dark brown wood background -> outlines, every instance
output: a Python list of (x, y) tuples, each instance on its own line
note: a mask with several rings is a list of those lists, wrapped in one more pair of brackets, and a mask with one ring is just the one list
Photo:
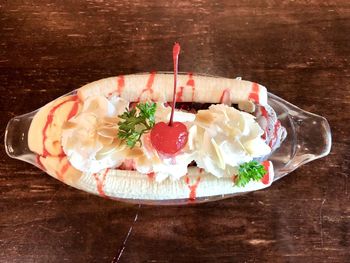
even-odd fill
[[(348, 179), (350, 171), (350, 66), (350, 2), (346, 0), (330, 1), (275, 1), (271, 0), (251, 1), (136, 1), (106, 1), (101, 0), (79, 1), (48, 0), (30, 1), (5, 0), (0, 2), (0, 133), (1, 137), (0, 190), (0, 262), (111, 262), (116, 254), (121, 262), (350, 262), (350, 211)], [(303, 108), (326, 117), (329, 121), (333, 132), (333, 147), (329, 156), (305, 165), (265, 190), (217, 202), (192, 206), (176, 207), (137, 206), (103, 199), (66, 186), (30, 165), (7, 157), (3, 145), (4, 127), (11, 117), (34, 110), (57, 97), (86, 83), (109, 76), (154, 70), (172, 70), (171, 49), (174, 41), (180, 41), (182, 48), (179, 70), (213, 74), (228, 77), (238, 76), (267, 85), (270, 91)]]

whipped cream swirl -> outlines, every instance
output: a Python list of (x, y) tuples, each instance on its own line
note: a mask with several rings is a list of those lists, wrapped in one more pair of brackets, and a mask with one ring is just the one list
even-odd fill
[(123, 163), (124, 156), (119, 153), (125, 149), (125, 145), (120, 142), (117, 137), (118, 130), (117, 125), (119, 119), (117, 116), (121, 114), (130, 103), (118, 97), (114, 97), (109, 100), (103, 96), (96, 96), (89, 98), (85, 101), (81, 112), (64, 125), (61, 139), (61, 143), (64, 151), (73, 167), (83, 172), (97, 173), (102, 169), (116, 167)]
[(268, 154), (272, 151), (261, 137), (264, 132), (256, 121), (254, 116), (245, 112), (240, 111), (226, 105), (219, 104), (210, 106), (208, 110), (204, 110), (198, 111), (191, 134), (193, 134), (190, 139), (191, 143), (190, 148), (196, 153), (194, 158), (198, 167), (202, 168), (218, 177), (231, 176), (237, 173), (238, 166), (243, 163)]

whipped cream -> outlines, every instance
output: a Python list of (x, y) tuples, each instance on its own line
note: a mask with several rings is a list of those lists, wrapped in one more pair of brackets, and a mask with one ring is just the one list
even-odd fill
[[(191, 162), (195, 161), (197, 166), (218, 177), (227, 177), (237, 173), (239, 165), (270, 153), (271, 149), (261, 137), (264, 132), (256, 121), (253, 115), (237, 110), (232, 107), (221, 104), (210, 106), (208, 110), (200, 110), (197, 114), (176, 110), (174, 114), (174, 120), (185, 124), (189, 132), (188, 143), (176, 156), (165, 156), (158, 153), (151, 143), (149, 133), (144, 134), (141, 139), (141, 145), (130, 149), (117, 138), (119, 116), (129, 107), (129, 102), (118, 97), (114, 96), (109, 99), (103, 96), (93, 96), (86, 100), (80, 113), (64, 125), (61, 140), (63, 149), (73, 167), (83, 172), (96, 173), (107, 168), (116, 168), (123, 164), (129, 164), (128, 169), (132, 168), (143, 174), (153, 173), (156, 180), (160, 182), (168, 178), (176, 180), (185, 175)], [(166, 106), (162, 103), (157, 103), (155, 122), (168, 122), (170, 118), (171, 108)]]
[(128, 107), (129, 103), (122, 98), (114, 97), (109, 100), (103, 96), (95, 96), (89, 98), (85, 101), (81, 112), (64, 125), (61, 139), (61, 143), (64, 151), (73, 167), (83, 172), (95, 173), (106, 168), (117, 167), (123, 162), (124, 156), (120, 153), (126, 146), (120, 143), (117, 137), (117, 124), (119, 120), (116, 116), (120, 115)]
[(256, 158), (264, 156), (270, 153), (271, 149), (261, 137), (264, 132), (256, 121), (254, 116), (245, 112), (242, 112), (234, 108), (221, 104), (210, 106), (208, 110), (202, 110), (197, 113), (192, 131), (190, 148), (195, 152), (194, 157), (198, 167), (202, 168), (218, 177), (231, 176), (237, 173), (239, 165), (243, 163), (248, 162)]

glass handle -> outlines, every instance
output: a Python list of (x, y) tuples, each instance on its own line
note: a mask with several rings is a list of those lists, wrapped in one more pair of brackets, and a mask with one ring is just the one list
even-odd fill
[(331, 146), (331, 134), (330, 127), (326, 119), (320, 116), (304, 111), (300, 112), (296, 112), (292, 111), (290, 114), (294, 126), (296, 137), (295, 155), (293, 159), (293, 163), (298, 167), (303, 164), (318, 158), (325, 156), (330, 152)]
[(34, 158), (33, 152), (29, 149), (28, 144), (28, 133), (31, 122), (35, 112), (30, 113), (26, 114), (12, 118), (8, 123), (5, 132), (4, 143), (6, 152), (10, 157), (18, 159), (34, 164), (36, 164)]

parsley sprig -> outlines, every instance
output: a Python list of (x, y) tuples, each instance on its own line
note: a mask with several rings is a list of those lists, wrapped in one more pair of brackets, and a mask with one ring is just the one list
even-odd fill
[(147, 103), (140, 103), (135, 106), (137, 107), (130, 110), (126, 109), (127, 110), (123, 113), (124, 114), (117, 116), (123, 120), (118, 123), (119, 126), (118, 138), (126, 142), (127, 146), (133, 148), (138, 142), (141, 146), (141, 136), (151, 130), (155, 123), (155, 119), (156, 103), (151, 103), (145, 102)]
[(243, 187), (250, 181), (258, 181), (262, 179), (263, 177), (267, 172), (264, 167), (263, 165), (256, 161), (249, 161), (251, 162), (247, 162), (240, 165), (239, 168), (238, 174), (235, 181), (235, 185), (239, 187)]

